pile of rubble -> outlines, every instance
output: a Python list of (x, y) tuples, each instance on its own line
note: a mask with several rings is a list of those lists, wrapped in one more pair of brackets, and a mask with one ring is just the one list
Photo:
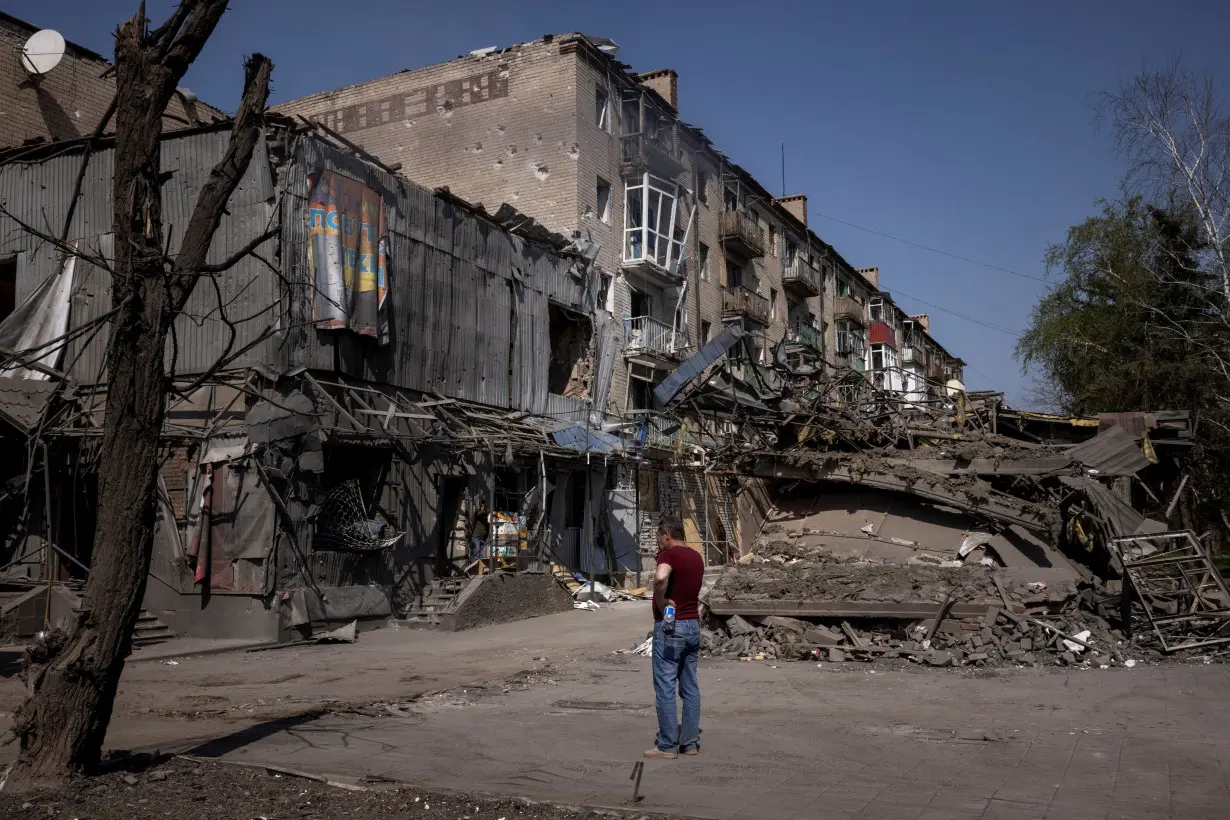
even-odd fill
[(782, 541), (760, 544), (738, 564), (729, 565), (705, 593), (706, 619), (701, 646), (708, 655), (753, 660), (873, 661), (900, 657), (931, 666), (1133, 665), (1138, 659), (1162, 657), (1148, 642), (1149, 635), (1133, 640), (1111, 626), (1103, 599), (1088, 589), (1078, 592), (1076, 583), (1031, 581), (1029, 574), (984, 566), (937, 567), (919, 564), (882, 564), (844, 558)]

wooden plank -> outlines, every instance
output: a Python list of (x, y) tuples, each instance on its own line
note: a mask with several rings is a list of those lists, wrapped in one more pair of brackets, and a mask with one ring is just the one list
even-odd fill
[[(832, 618), (883, 618), (918, 619), (934, 618), (941, 609), (938, 603), (928, 602), (807, 601), (789, 600), (761, 601), (726, 601), (711, 599), (707, 607), (716, 615), (765, 616), (777, 615), (782, 616)], [(948, 611), (948, 616), (956, 619), (981, 618), (986, 615), (989, 604), (956, 604)]]

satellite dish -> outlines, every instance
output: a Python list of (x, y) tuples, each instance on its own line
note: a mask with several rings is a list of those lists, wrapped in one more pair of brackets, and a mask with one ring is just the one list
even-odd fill
[(23, 68), (31, 75), (39, 76), (46, 75), (59, 64), (65, 52), (66, 45), (63, 36), (55, 30), (46, 29), (38, 31), (27, 40), (22, 50), (21, 60)]

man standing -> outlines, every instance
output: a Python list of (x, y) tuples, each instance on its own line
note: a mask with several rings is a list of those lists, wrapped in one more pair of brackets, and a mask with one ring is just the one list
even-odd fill
[[(686, 545), (682, 522), (677, 518), (667, 516), (659, 522), (657, 565), (654, 584), (653, 608), (655, 621), (652, 651), (652, 665), (659, 729), (654, 747), (643, 754), (648, 758), (675, 760), (677, 753), (699, 755), (700, 694), (697, 676), (700, 636), (698, 595), (703, 581), (704, 563), (700, 555)], [(683, 703), (681, 729), (677, 718), (676, 690)], [(663, 621), (667, 606), (675, 607), (674, 622)]]

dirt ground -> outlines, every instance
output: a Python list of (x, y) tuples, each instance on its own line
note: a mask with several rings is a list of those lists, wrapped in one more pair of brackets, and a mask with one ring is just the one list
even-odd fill
[[(352, 784), (342, 787), (258, 767), (246, 767), (173, 759), (159, 766), (136, 772), (118, 772), (83, 780), (62, 789), (18, 795), (0, 793), (0, 817), (16, 820), (23, 818), (65, 817), (83, 820), (142, 820), (167, 817), (212, 820), (307, 818), (370, 820), (419, 816), (439, 820), (580, 820), (613, 814), (512, 798), (436, 792), (422, 789), (374, 784)], [(653, 815), (658, 820), (673, 820), (667, 815)], [(638, 811), (630, 817), (647, 816)]]
[[(404, 629), (384, 629), (362, 633), (355, 644), (303, 646), (146, 660), (169, 644), (135, 652), (125, 669), (108, 738), (108, 749), (174, 748), (264, 722), (317, 712), (344, 711), (379, 702), (404, 702), (451, 687), (488, 684), (554, 666), (570, 666), (578, 660), (633, 646), (652, 625), (647, 603), (604, 604), (598, 612), (577, 611), (457, 633)], [(0, 651), (0, 733), (7, 729), (26, 694), (18, 676), (20, 650)], [(12, 744), (0, 748), (0, 765), (8, 761), (14, 753)]]

